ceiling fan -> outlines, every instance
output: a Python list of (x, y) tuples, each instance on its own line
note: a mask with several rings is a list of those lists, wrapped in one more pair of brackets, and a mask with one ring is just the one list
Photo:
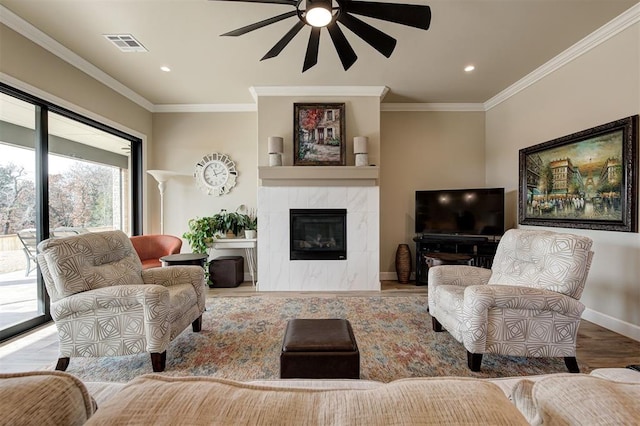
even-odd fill
[[(426, 30), (430, 27), (431, 11), (430, 6), (351, 0), (305, 0), (306, 9), (301, 8), (302, 0), (216, 0), (226, 1), (290, 5), (296, 9), (222, 34), (222, 36), (239, 36), (274, 23), (296, 16), (298, 20), (294, 25), (266, 54), (261, 60), (276, 57), (307, 24), (311, 27), (302, 73), (317, 64), (321, 28), (326, 27), (345, 71), (349, 69), (357, 60), (357, 55), (349, 43), (338, 23), (342, 25), (358, 36), (387, 58), (390, 57), (396, 46), (396, 39), (352, 15), (360, 15)], [(333, 6), (334, 1), (338, 6)]]

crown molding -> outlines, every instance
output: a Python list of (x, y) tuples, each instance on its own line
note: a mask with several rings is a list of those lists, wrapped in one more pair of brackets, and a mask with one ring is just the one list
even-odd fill
[(584, 38), (552, 59), (493, 97), (484, 103), (485, 110), (487, 111), (505, 101), (511, 97), (542, 79), (546, 76), (555, 71), (624, 30), (640, 21), (640, 2)]
[(75, 67), (142, 107), (151, 112), (153, 108), (153, 104), (143, 97), (107, 74), (98, 68), (41, 31), (0, 4), (0, 22)]
[(381, 103), (381, 112), (435, 112), (439, 111), (446, 112), (485, 112), (484, 104), (480, 103)]
[[(640, 22), (640, 2), (577, 43), (515, 83), (482, 104), (432, 103), (411, 104), (407, 103), (381, 103), (381, 111), (393, 112), (410, 111), (487, 111), (505, 101), (585, 53), (634, 24)], [(155, 105), (140, 95), (62, 45), (0, 4), (0, 22), (50, 52), (147, 110), (152, 112), (249, 112), (256, 111), (256, 106), (252, 104), (215, 104)], [(252, 86), (249, 90), (255, 102), (262, 96), (329, 96), (333, 97), (348, 96), (371, 96), (383, 99), (390, 89), (385, 86)]]
[(379, 97), (381, 101), (385, 97), (389, 90), (387, 86), (253, 86), (248, 89), (257, 103), (259, 97), (264, 96), (276, 97), (317, 96), (346, 97), (355, 97), (364, 96)]
[(257, 105), (252, 103), (253, 104), (164, 104), (154, 105), (152, 113), (191, 113), (214, 112), (257, 112)]

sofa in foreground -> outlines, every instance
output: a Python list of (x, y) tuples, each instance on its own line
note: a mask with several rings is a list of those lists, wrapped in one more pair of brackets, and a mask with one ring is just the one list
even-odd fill
[(43, 371), (0, 375), (0, 425), (170, 425), (246, 425), (267, 424), (290, 425), (361, 425), (462, 424), (523, 425), (534, 424), (615, 425), (636, 424), (640, 418), (640, 373), (629, 369), (598, 369), (589, 374), (571, 374), (565, 373), (497, 379), (480, 379), (453, 377), (413, 378), (384, 383), (364, 380), (283, 380), (241, 382), (203, 377), (170, 377), (158, 374), (140, 376), (128, 383), (84, 383), (68, 373)]

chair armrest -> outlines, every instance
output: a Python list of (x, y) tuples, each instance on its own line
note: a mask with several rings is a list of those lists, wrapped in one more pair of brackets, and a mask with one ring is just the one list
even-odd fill
[(145, 307), (153, 306), (163, 309), (169, 309), (169, 293), (167, 289), (162, 286), (138, 284), (139, 285), (119, 285), (106, 287), (77, 293), (51, 303), (51, 314), (54, 320), (58, 321), (71, 316), (76, 317), (81, 316), (86, 313), (93, 316), (96, 311), (103, 309), (112, 309), (124, 310), (141, 305)]
[(537, 311), (548, 311), (557, 312), (570, 317), (580, 318), (585, 307), (581, 302), (563, 294), (544, 289), (509, 285), (483, 285), (466, 287), (464, 294), (464, 316), (477, 316), (491, 308), (510, 309), (517, 309)]
[(440, 265), (438, 266), (430, 267), (428, 271), (428, 301), (429, 309), (433, 316), (437, 312), (436, 301), (436, 289), (440, 286), (458, 286), (462, 287), (478, 285), (484, 285), (489, 281), (491, 274), (491, 270), (478, 267), (463, 265)]
[(145, 284), (154, 284), (166, 287), (178, 284), (191, 284), (196, 294), (199, 308), (202, 313), (205, 308), (205, 295), (206, 283), (204, 270), (201, 266), (193, 265), (178, 265), (172, 266), (146, 269), (142, 271), (142, 278)]
[(145, 284), (150, 284), (161, 285), (165, 287), (171, 286), (177, 284), (191, 283), (194, 287), (205, 284), (204, 275), (204, 270), (201, 266), (193, 265), (175, 265), (177, 266), (151, 268), (142, 271), (142, 279)]
[(460, 286), (481, 285), (487, 284), (491, 275), (491, 270), (478, 267), (463, 265), (440, 265), (429, 268), (428, 275), (428, 281), (430, 288), (432, 285), (456, 285)]

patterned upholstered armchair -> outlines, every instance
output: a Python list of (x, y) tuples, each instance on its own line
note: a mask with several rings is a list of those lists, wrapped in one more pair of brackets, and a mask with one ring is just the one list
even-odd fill
[(563, 357), (569, 372), (579, 372), (575, 352), (577, 332), (585, 306), (579, 302), (592, 260), (592, 241), (589, 237), (546, 231), (513, 229), (506, 232), (499, 243), (491, 270), (468, 266), (437, 266), (429, 269), (428, 282), (428, 302), (434, 331), (442, 331), (443, 327), (467, 348), (468, 366), (473, 371), (479, 371), (484, 353), (529, 357)]
[(195, 266), (176, 266), (143, 270), (140, 260), (129, 238), (122, 231), (106, 231), (46, 240), (39, 243), (37, 259), (51, 300), (51, 313), (58, 331), (60, 352), (56, 370), (66, 370), (71, 357), (93, 357), (126, 355), (150, 351), (153, 371), (164, 371), (166, 359), (166, 350), (170, 342), (191, 323), (194, 332), (200, 332), (202, 317), (205, 307), (205, 284), (203, 267)]

